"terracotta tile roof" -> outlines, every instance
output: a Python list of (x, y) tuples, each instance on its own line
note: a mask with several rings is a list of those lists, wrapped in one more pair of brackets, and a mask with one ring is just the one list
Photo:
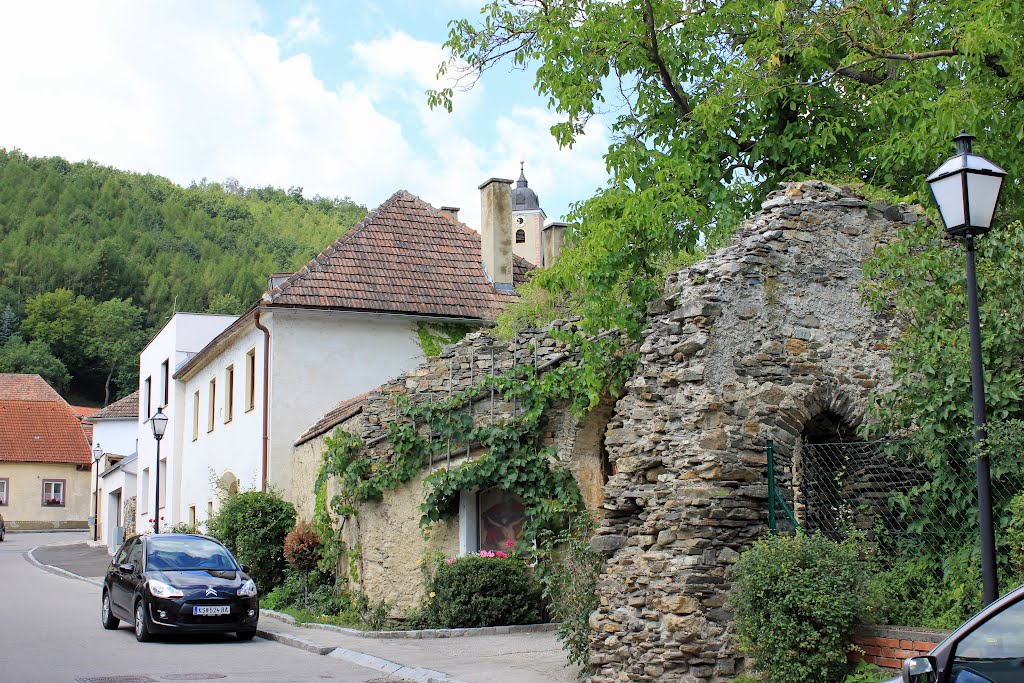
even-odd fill
[(93, 407), (77, 406), (72, 406), (72, 408), (79, 416), (83, 418), (87, 418), (91, 416), (101, 409)]
[(139, 411), (139, 390), (136, 391), (94, 413), (90, 416), (90, 420), (119, 419), (137, 418)]
[(0, 400), (0, 461), (72, 463), (86, 465), (91, 464), (90, 447), (78, 418), (63, 401), (11, 400)]
[(0, 373), (0, 400), (37, 401), (56, 401), (70, 408), (69, 404), (38, 374), (22, 374)]
[(361, 412), (365, 401), (371, 392), (367, 392), (342, 402), (322, 417), (302, 434), (296, 441), (294, 445), (299, 446), (327, 432), (336, 426)]
[[(400, 190), (304, 267), (264, 296), (263, 305), (313, 307), (493, 320), (508, 302), (515, 300), (515, 293), (497, 291), (481, 266), (481, 242), (478, 234), (412, 194)], [(519, 284), (534, 266), (517, 256), (514, 260), (514, 283)]]

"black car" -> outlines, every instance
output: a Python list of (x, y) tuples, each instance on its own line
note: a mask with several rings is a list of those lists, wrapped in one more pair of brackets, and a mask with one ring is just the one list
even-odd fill
[(195, 535), (162, 534), (147, 536), (136, 536), (126, 540), (113, 559), (103, 582), (101, 619), (104, 629), (116, 629), (121, 620), (133, 622), (137, 641), (146, 642), (156, 633), (187, 632), (234, 632), (240, 640), (251, 640), (256, 634), (259, 611), (257, 589), (246, 570), (222, 544), (213, 539)]
[(980, 611), (939, 644), (925, 657), (915, 657), (905, 660), (901, 675), (886, 683), (999, 683), (1019, 683), (1024, 680), (1024, 584)]

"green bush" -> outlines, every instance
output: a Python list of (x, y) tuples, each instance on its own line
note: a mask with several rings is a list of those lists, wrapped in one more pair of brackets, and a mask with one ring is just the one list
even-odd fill
[(846, 673), (850, 631), (863, 600), (862, 577), (865, 569), (856, 540), (834, 543), (818, 535), (810, 536), (799, 534), (795, 536), (774, 536), (758, 542), (741, 556), (736, 564), (732, 602), (739, 644), (752, 657), (754, 669), (764, 673), (766, 683), (829, 683), (842, 681)]
[(1008, 521), (1004, 534), (1006, 544), (1008, 548), (1009, 562), (1009, 567), (1012, 574), (1019, 582), (1024, 581), (1024, 492), (1013, 498), (1008, 509)]
[(426, 581), (424, 601), (417, 621), (426, 628), (453, 628), (538, 623), (542, 620), (542, 608), (541, 587), (523, 561), (515, 555), (504, 557), (471, 555), (458, 558), (450, 558), (439, 563)]
[(248, 491), (226, 497), (216, 515), (208, 522), (210, 534), (222, 541), (235, 555), (240, 563), (248, 565), (250, 574), (261, 593), (267, 593), (281, 582), (285, 575), (286, 564), (283, 553), (284, 538), (295, 524), (296, 514), (294, 506), (289, 502), (285, 501), (275, 492)]
[(297, 609), (320, 615), (338, 615), (354, 609), (352, 596), (345, 590), (335, 585), (331, 577), (317, 571), (309, 572), (308, 577), (305, 571), (289, 567), (283, 581), (262, 598), (261, 605), (274, 610)]
[(179, 534), (188, 534), (201, 535), (202, 532), (197, 525), (184, 522), (179, 522), (171, 527), (171, 528), (164, 531), (164, 533)]

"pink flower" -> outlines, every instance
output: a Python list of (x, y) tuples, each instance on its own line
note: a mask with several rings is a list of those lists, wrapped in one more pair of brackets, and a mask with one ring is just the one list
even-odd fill
[(505, 547), (508, 548), (514, 548), (515, 546), (515, 541), (513, 540), (509, 540), (505, 542)]
[(450, 565), (455, 563), (456, 559), (457, 558), (451, 557), (450, 557), (446, 559), (446, 564)]
[(502, 551), (497, 551), (495, 554), (498, 558), (503, 559), (507, 558), (510, 556), (508, 554)]
[(479, 550), (479, 556), (484, 557), (496, 557), (495, 553), (492, 551), (485, 550), (481, 550), (480, 552)]

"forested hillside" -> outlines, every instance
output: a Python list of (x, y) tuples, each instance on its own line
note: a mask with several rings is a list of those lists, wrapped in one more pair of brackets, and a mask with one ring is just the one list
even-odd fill
[(231, 179), (222, 184), (203, 181), (185, 189), (159, 176), (130, 173), (92, 163), (71, 163), (59, 157), (37, 158), (0, 148), (0, 372), (39, 372), (75, 400), (102, 404), (135, 389), (134, 355), (173, 310), (240, 313), (265, 290), (267, 273), (297, 269), (365, 215), (365, 209), (346, 198), (303, 197), (301, 188), (244, 188)]

